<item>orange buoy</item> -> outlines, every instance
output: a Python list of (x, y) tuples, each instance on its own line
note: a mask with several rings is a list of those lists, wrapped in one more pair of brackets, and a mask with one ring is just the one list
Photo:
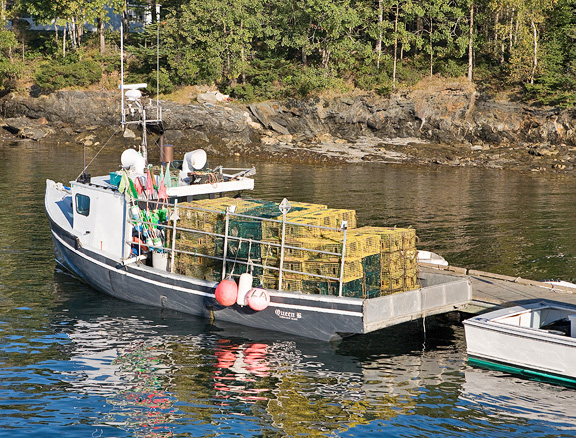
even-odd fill
[(235, 281), (230, 279), (225, 279), (220, 282), (216, 288), (215, 293), (215, 298), (218, 302), (220, 304), (224, 306), (230, 306), (236, 303), (237, 298), (238, 294), (238, 287)]
[(250, 308), (256, 311), (260, 311), (266, 309), (270, 302), (270, 297), (269, 293), (265, 290), (261, 288), (252, 288), (248, 293), (246, 297), (246, 301)]

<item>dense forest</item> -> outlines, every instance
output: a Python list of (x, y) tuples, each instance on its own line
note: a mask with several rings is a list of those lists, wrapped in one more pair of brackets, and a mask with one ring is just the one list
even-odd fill
[[(0, 92), (33, 90), (47, 92), (68, 87), (84, 87), (96, 84), (102, 88), (116, 88), (118, 83), (120, 32), (110, 25), (111, 16), (118, 16), (125, 31), (126, 80), (148, 83), (151, 91), (158, 87), (165, 94), (184, 86), (206, 84), (215, 85), (223, 92), (244, 101), (308, 96), (333, 90), (344, 92), (358, 89), (384, 94), (416, 83), (426, 76), (463, 77), (486, 90), (513, 92), (515, 96), (531, 103), (572, 107), (576, 102), (576, 0), (290, 0), (198, 0), (128, 3), (123, 0), (22, 0), (2, 1), (0, 45)], [(46, 26), (44, 31), (31, 30), (27, 16)], [(143, 16), (149, 18), (145, 25), (135, 26)]]

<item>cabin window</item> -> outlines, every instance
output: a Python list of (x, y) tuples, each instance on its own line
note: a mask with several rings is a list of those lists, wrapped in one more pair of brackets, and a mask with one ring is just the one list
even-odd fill
[(76, 194), (76, 209), (77, 213), (81, 215), (88, 216), (90, 212), (90, 199), (88, 196), (80, 194)]

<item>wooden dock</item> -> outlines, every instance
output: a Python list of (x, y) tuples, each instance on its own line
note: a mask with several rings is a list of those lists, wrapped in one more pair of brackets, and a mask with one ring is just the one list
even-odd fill
[(526, 301), (542, 299), (567, 303), (576, 305), (576, 289), (567, 287), (557, 286), (537, 281), (474, 270), (450, 266), (438, 267), (434, 265), (420, 264), (421, 271), (441, 271), (446, 274), (458, 277), (467, 277), (472, 287), (472, 298), (468, 305), (459, 310), (468, 313), (477, 313), (498, 307), (505, 307)]

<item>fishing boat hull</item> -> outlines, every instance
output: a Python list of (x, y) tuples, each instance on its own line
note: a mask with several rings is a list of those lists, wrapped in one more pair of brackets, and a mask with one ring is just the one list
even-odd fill
[(119, 299), (173, 310), (212, 319), (327, 341), (340, 337), (356, 334), (364, 334), (389, 326), (430, 315), (451, 311), (465, 305), (471, 298), (471, 288), (467, 279), (438, 274), (423, 274), (422, 281), (423, 287), (419, 289), (370, 299), (269, 290), (270, 304), (265, 310), (255, 311), (249, 307), (236, 304), (226, 307), (219, 304), (214, 297), (217, 282), (207, 281), (173, 273), (136, 262), (127, 264), (125, 258), (111, 256), (105, 251), (83, 244), (84, 234), (76, 233), (67, 217), (72, 204), (71, 195), (52, 181), (48, 181), (45, 202), (45, 209), (50, 222), (56, 262), (75, 276), (96, 289)]
[(572, 315), (576, 315), (576, 306), (541, 301), (497, 310), (464, 321), (468, 357), (470, 363), (543, 380), (549, 380), (571, 385), (576, 384), (576, 330), (562, 332), (558, 330), (550, 329), (556, 323), (572, 319)]
[(363, 302), (358, 299), (330, 299), (316, 300), (312, 297), (276, 292), (271, 298), (271, 304), (267, 309), (257, 312), (246, 306), (221, 306), (214, 298), (216, 283), (199, 280), (155, 269), (148, 266), (136, 264), (124, 266), (119, 262), (82, 248), (75, 248), (53, 229), (53, 243), (58, 264), (78, 278), (100, 291), (123, 300), (174, 310), (198, 316), (241, 324), (253, 327), (270, 329), (323, 340), (329, 340), (337, 333), (363, 333)]

